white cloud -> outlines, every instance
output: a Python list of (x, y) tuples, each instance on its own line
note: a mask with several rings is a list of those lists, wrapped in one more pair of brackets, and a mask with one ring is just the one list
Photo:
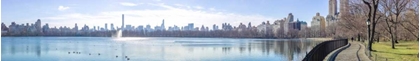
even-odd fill
[(213, 11), (217, 10), (214, 8), (209, 8), (209, 10)]
[[(167, 8), (168, 9), (160, 10), (136, 10), (120, 11), (116, 11), (104, 12), (91, 15), (89, 14), (84, 14), (78, 13), (62, 15), (58, 16), (48, 17), (44, 18), (47, 20), (56, 21), (58, 22), (52, 22), (51, 21), (50, 26), (57, 26), (61, 25), (70, 26), (70, 27), (74, 26), (74, 23), (78, 23), (79, 27), (84, 25), (82, 24), (86, 24), (91, 27), (92, 26), (99, 26), (103, 27), (105, 23), (113, 23), (117, 26), (121, 26), (121, 15), (125, 13), (125, 23), (137, 26), (138, 25), (145, 25), (149, 24), (153, 27), (161, 24), (162, 19), (165, 19), (165, 24), (167, 27), (175, 25), (180, 26), (185, 26), (189, 23), (194, 23), (197, 27), (202, 25), (210, 27), (214, 24), (218, 25), (220, 27), (222, 23), (230, 23), (231, 25), (238, 26), (240, 22), (241, 23), (245, 23), (246, 24), (251, 21), (254, 26), (255, 26), (263, 21), (271, 20), (269, 21), (273, 23), (273, 18), (270, 18), (259, 15), (243, 15), (231, 13), (217, 12), (209, 12), (198, 10), (190, 10), (186, 9), (176, 8), (175, 7), (163, 4), (153, 4), (159, 7)], [(65, 24), (62, 23), (67, 23)]]
[(176, 6), (183, 7), (185, 5), (181, 4), (173, 4)]
[(121, 2), (120, 5), (127, 6), (137, 6), (137, 4), (126, 2)]
[(69, 9), (71, 7), (59, 6), (58, 9), (59, 11), (63, 11)]
[(205, 9), (203, 7), (199, 6), (195, 6), (196, 9)]

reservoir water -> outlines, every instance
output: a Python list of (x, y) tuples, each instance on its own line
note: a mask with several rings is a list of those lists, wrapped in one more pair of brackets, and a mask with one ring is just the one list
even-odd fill
[(318, 42), (305, 39), (247, 39), (225, 38), (190, 38), (168, 37), (124, 37), (120, 38), (100, 37), (1, 37), (1, 61), (301, 61), (304, 57)]

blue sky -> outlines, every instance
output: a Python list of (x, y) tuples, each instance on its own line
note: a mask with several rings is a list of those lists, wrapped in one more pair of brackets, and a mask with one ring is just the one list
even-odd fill
[(42, 19), (42, 25), (48, 23), (51, 27), (58, 26), (56, 27), (64, 26), (73, 27), (76, 22), (80, 28), (85, 24), (89, 26), (98, 26), (103, 27), (105, 23), (108, 23), (108, 28), (110, 23), (114, 23), (115, 26), (121, 26), (121, 14), (125, 14), (125, 23), (136, 26), (141, 25), (146, 25), (159, 26), (164, 18), (166, 27), (176, 25), (181, 26), (185, 26), (189, 23), (195, 23), (196, 28), (202, 25), (211, 27), (214, 24), (221, 26), (221, 24), (225, 22), (230, 23), (235, 26), (237, 26), (241, 23), (248, 24), (248, 22), (252, 22), (253, 27), (264, 21), (268, 21), (273, 22), (277, 19), (281, 19), (287, 17), (288, 13), (293, 13), (295, 19), (306, 21), (309, 25), (312, 17), (318, 12), (323, 16), (328, 15), (328, 0), (2, 0), (1, 5), (1, 21), (8, 25), (12, 22), (15, 22), (19, 24), (28, 23), (33, 23), (38, 19)]

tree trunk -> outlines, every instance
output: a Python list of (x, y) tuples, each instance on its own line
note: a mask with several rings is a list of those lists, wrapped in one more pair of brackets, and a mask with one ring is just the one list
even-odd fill
[[(395, 41), (394, 43), (395, 39), (394, 41), (394, 35), (392, 34), (394, 34), (392, 30), (392, 25), (391, 27), (388, 20), (390, 19), (385, 19), (386, 22), (384, 23), (386, 23), (388, 28), (388, 32), (390, 33), (391, 37), (392, 48), (395, 49), (394, 45), (395, 47)], [(392, 22), (392, 19), (391, 20)]]
[(381, 41), (380, 40), (380, 37), (377, 37), (377, 42)]
[[(368, 38), (367, 39), (368, 43), (368, 47), (369, 51), (372, 51), (372, 42), (371, 37), (372, 39), (371, 35), (373, 35), (370, 33), (374, 33), (370, 31), (372, 31), (370, 25), (368, 25)], [(370, 20), (369, 18), (368, 20)]]
[(398, 35), (397, 31), (398, 33), (397, 28), (397, 24), (395, 24), (394, 31), (395, 31), (394, 34), (395, 38), (394, 39), (396, 44), (400, 43), (398, 41), (398, 37), (397, 33)]

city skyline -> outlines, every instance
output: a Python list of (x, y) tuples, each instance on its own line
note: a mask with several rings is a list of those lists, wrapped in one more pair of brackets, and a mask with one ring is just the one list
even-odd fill
[[(219, 2), (215, 1), (200, 2), (194, 1), (189, 2), (177, 1), (171, 1), (162, 0), (158, 1), (96, 1), (102, 4), (94, 4), (88, 5), (86, 4), (93, 1), (73, 1), (69, 2), (47, 1), (35, 1), (30, 3), (21, 1), (3, 1), (3, 7), (7, 12), (3, 13), (3, 21), (6, 25), (10, 25), (11, 22), (22, 23), (31, 23), (35, 20), (40, 19), (44, 22), (42, 24), (48, 23), (52, 27), (66, 26), (72, 28), (75, 23), (82, 27), (85, 24), (89, 26), (97, 26), (104, 27), (105, 23), (109, 24), (113, 23), (115, 25), (121, 25), (120, 18), (121, 13), (126, 15), (126, 25), (151, 25), (152, 27), (161, 25), (161, 19), (166, 19), (165, 28), (175, 25), (180, 26), (185, 26), (189, 23), (193, 23), (200, 26), (202, 25), (210, 27), (215, 24), (219, 26), (223, 23), (229, 23), (235, 27), (241, 23), (246, 23), (250, 22), (255, 25), (259, 24), (266, 21), (274, 22), (275, 20), (280, 19), (287, 17), (288, 13), (292, 13), (296, 17), (293, 19), (298, 19), (302, 21), (309, 22), (316, 12), (320, 12), (325, 17), (328, 13), (328, 4), (310, 5), (317, 3), (328, 3), (328, 1), (311, 1), (313, 0), (305, 1), (243, 1), (230, 1), (224, 2), (230, 4), (222, 5), (218, 5)], [(301, 5), (291, 4), (294, 3), (312, 3), (310, 4), (305, 4)], [(253, 2), (259, 2), (254, 5), (247, 5)], [(55, 3), (53, 4), (38, 4), (40, 3)], [(28, 7), (26, 8), (13, 8), (15, 7)], [(107, 4), (102, 7), (98, 7), (103, 4)], [(27, 3), (20, 5), (18, 3)], [(304, 7), (309, 5), (312, 7)], [(32, 10), (28, 10), (36, 8), (38, 9)], [(24, 18), (16, 18), (18, 17), (26, 17)], [(25, 15), (21, 14), (25, 12)], [(307, 24), (310, 26), (310, 23)], [(34, 4), (30, 6), (30, 4)]]

